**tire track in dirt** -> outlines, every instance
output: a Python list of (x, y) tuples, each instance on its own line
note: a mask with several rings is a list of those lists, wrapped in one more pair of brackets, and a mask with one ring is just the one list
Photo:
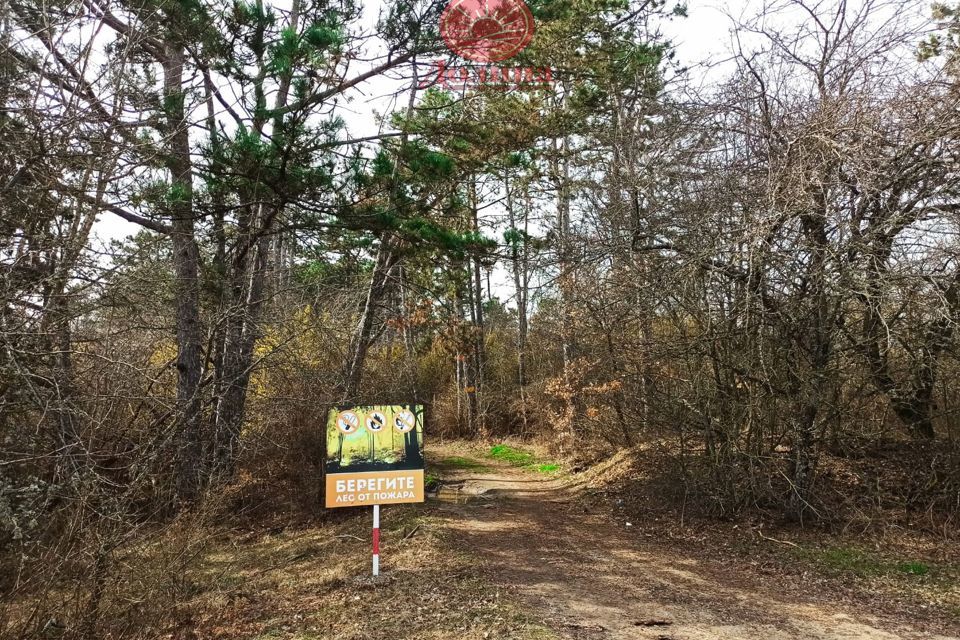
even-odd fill
[[(671, 554), (643, 542), (641, 526), (613, 522), (608, 514), (587, 511), (577, 497), (577, 488), (563, 481), (519, 470), (497, 461), (484, 461), (484, 471), (444, 470), (440, 510), (451, 535), (451, 543), (474, 556), (479, 571), (489, 581), (517, 593), (530, 616), (540, 619), (560, 637), (584, 640), (889, 640), (923, 638), (943, 640), (953, 636), (929, 635), (898, 621), (844, 611), (818, 602), (787, 599), (758, 583), (759, 576), (718, 574), (705, 570), (700, 561)], [(433, 457), (442, 459), (447, 453), (442, 446), (432, 450)]]

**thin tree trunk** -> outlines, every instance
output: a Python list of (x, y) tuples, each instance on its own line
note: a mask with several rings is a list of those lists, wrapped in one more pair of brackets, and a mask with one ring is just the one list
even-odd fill
[(363, 368), (367, 353), (371, 344), (371, 337), (377, 308), (386, 290), (390, 271), (398, 259), (389, 244), (389, 240), (383, 239), (379, 247), (374, 268), (364, 301), (360, 309), (360, 316), (348, 349), (347, 358), (344, 369), (344, 379), (340, 402), (345, 403), (356, 401), (361, 387)]
[[(52, 328), (54, 360), (52, 369), (57, 401), (52, 415), (55, 421), (59, 453), (58, 470), (62, 477), (68, 477), (74, 470), (74, 449), (79, 443), (78, 415), (73, 406), (74, 378), (74, 369), (72, 353), (71, 306), (67, 291), (71, 273), (76, 266), (86, 246), (97, 215), (97, 208), (92, 208), (84, 213), (85, 207), (78, 202), (59, 260), (54, 265), (44, 322), (52, 321)], [(109, 168), (100, 166), (96, 189), (96, 202), (102, 200), (107, 182), (106, 177)], [(86, 170), (83, 182), (87, 184), (95, 168), (91, 165)]]
[(889, 244), (874, 250), (868, 270), (866, 292), (860, 296), (865, 308), (862, 329), (861, 349), (866, 359), (873, 384), (887, 397), (894, 413), (916, 439), (931, 440), (936, 436), (933, 420), (935, 407), (934, 392), (938, 376), (940, 358), (953, 339), (956, 315), (960, 308), (960, 272), (941, 290), (946, 307), (943, 316), (929, 323), (924, 332), (924, 340), (911, 367), (911, 378), (907, 384), (897, 383), (890, 368), (887, 330), (881, 313), (883, 297), (882, 276), (886, 273), (890, 250)]
[(455, 379), (456, 399), (457, 425), (457, 435), (462, 435), (463, 423), (463, 411), (462, 392), (464, 385), (463, 380), (464, 378), (462, 370), (463, 355), (458, 351), (455, 356)]
[(260, 335), (259, 324), (260, 312), (264, 302), (264, 291), (269, 254), (269, 239), (261, 238), (254, 249), (253, 268), (249, 276), (249, 283), (245, 288), (247, 296), (241, 307), (246, 311), (238, 329), (239, 333), (234, 335), (235, 339), (226, 349), (224, 391), (218, 404), (215, 470), (222, 482), (233, 476), (238, 455), (248, 388), (253, 365), (253, 358), (256, 342)]
[[(471, 386), (474, 392), (468, 393), (475, 416), (473, 428), (480, 431), (471, 430), (473, 434), (486, 435), (486, 426), (480, 407), (480, 394), (482, 390), (485, 364), (485, 327), (483, 309), (483, 284), (480, 257), (475, 255), (472, 259), (471, 290), (473, 330), (472, 335), (473, 340), (472, 375)], [(475, 178), (470, 181), (470, 198), (472, 218), (472, 227), (475, 232), (479, 232), (479, 205)]]
[(179, 439), (177, 473), (177, 491), (179, 500), (189, 502), (195, 498), (200, 485), (201, 434), (200, 429), (200, 413), (201, 409), (200, 386), (202, 366), (202, 335), (200, 314), (199, 251), (195, 236), (189, 132), (185, 115), (183, 83), (184, 53), (182, 46), (176, 43), (166, 43), (165, 58), (162, 63), (164, 100), (166, 111), (166, 132), (169, 142), (166, 167), (170, 174), (170, 201), (176, 306), (175, 322), (178, 350), (176, 365), (178, 375), (176, 407)]
[(413, 314), (410, 301), (407, 296), (408, 290), (406, 269), (402, 265), (398, 265), (397, 271), (402, 321), (401, 337), (404, 345), (404, 351), (406, 362), (404, 368), (412, 397), (415, 402), (419, 402), (419, 393), (417, 381), (416, 361), (417, 357), (414, 330), (411, 320)]
[(523, 232), (518, 231), (512, 191), (508, 172), (504, 179), (506, 194), (506, 204), (510, 227), (519, 237), (515, 237), (511, 245), (511, 264), (515, 290), (517, 309), (517, 377), (524, 437), (528, 434), (528, 419), (525, 387), (527, 383), (526, 366), (526, 347), (528, 330), (527, 307), (528, 290), (527, 285), (528, 271), (526, 259), (527, 245), (528, 208), (523, 211)]
[(573, 299), (575, 283), (572, 239), (571, 234), (571, 192), (568, 153), (569, 141), (565, 138), (561, 141), (554, 140), (554, 153), (551, 159), (551, 171), (557, 197), (557, 233), (559, 240), (558, 260), (559, 272), (558, 279), (560, 294), (562, 324), (560, 332), (561, 336), (564, 374), (566, 414), (565, 427), (571, 442), (574, 438), (574, 427), (579, 422), (581, 402), (578, 389), (574, 389), (573, 369), (576, 358), (575, 321), (573, 310)]
[[(828, 242), (824, 216), (815, 212), (802, 218), (803, 227), (810, 244), (811, 258), (808, 272), (810, 284), (806, 297), (812, 304), (812, 314), (800, 338), (801, 352), (805, 352), (810, 371), (802, 371), (800, 362), (795, 363), (794, 385), (800, 397), (796, 426), (792, 475), (793, 489), (791, 496), (791, 510), (796, 518), (801, 519), (809, 512), (819, 455), (820, 441), (817, 426), (823, 402), (830, 384), (828, 369), (833, 347), (832, 330), (835, 325), (835, 319), (827, 289), (826, 269)], [(817, 212), (826, 210), (825, 203), (820, 202)]]
[(464, 372), (464, 390), (466, 397), (467, 421), (468, 433), (471, 438), (480, 435), (479, 423), (478, 378), (479, 367), (478, 362), (477, 343), (475, 334), (478, 330), (477, 308), (475, 300), (477, 292), (474, 283), (469, 263), (467, 267), (468, 285), (468, 305), (470, 312), (470, 332), (468, 336), (467, 359), (463, 362)]
[[(215, 432), (214, 469), (220, 480), (225, 481), (233, 476), (237, 459), (256, 342), (260, 335), (260, 317), (264, 303), (266, 287), (277, 283), (267, 282), (273, 238), (268, 233), (285, 206), (281, 200), (255, 207), (242, 207), (237, 222), (237, 240), (230, 276), (231, 284), (223, 351), (223, 364), (217, 385), (220, 391), (215, 418)], [(274, 107), (278, 110), (286, 106), (292, 78), (288, 73), (281, 76)], [(293, 0), (288, 28), (294, 32), (298, 30), (301, 0)], [(267, 117), (259, 116), (252, 125), (261, 137), (266, 137)], [(283, 115), (277, 115), (272, 122), (273, 131), (279, 130), (283, 124)], [(264, 63), (262, 56), (257, 63), (262, 67)], [(258, 78), (258, 91), (262, 80)]]

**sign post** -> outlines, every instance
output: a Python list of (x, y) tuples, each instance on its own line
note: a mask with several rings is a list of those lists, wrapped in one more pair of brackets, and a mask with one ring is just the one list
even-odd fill
[(379, 572), (380, 522), (380, 505), (376, 504), (373, 507), (373, 545), (372, 568), (372, 573), (374, 577), (379, 576)]
[(369, 405), (332, 408), (327, 419), (325, 469), (325, 504), (327, 508), (373, 506), (372, 549), (372, 574), (376, 577), (380, 572), (380, 506), (384, 504), (416, 503), (424, 501), (424, 470), (423, 439), (424, 405)]

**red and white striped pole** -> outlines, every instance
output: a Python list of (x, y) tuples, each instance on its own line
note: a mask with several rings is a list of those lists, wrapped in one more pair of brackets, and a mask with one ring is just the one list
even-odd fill
[(380, 505), (373, 505), (373, 548), (372, 573), (374, 577), (379, 576), (380, 544)]

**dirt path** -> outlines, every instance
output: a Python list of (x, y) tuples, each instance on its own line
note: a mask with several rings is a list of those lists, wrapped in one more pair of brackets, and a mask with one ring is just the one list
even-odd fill
[[(702, 639), (757, 640), (804, 639), (842, 640), (950, 637), (923, 633), (896, 621), (859, 614), (811, 600), (805, 602), (773, 593), (744, 569), (743, 575), (723, 574), (697, 560), (664, 552), (647, 537), (641, 523), (613, 522), (609, 514), (590, 512), (576, 496), (576, 489), (541, 474), (519, 470), (499, 462), (484, 460), (485, 469), (478, 471), (443, 469), (440, 510), (453, 536), (452, 543), (472, 554), (485, 579), (515, 594), (526, 609), (561, 637), (589, 640), (616, 639), (698, 640)], [(439, 447), (431, 452), (438, 459), (459, 454)]]

